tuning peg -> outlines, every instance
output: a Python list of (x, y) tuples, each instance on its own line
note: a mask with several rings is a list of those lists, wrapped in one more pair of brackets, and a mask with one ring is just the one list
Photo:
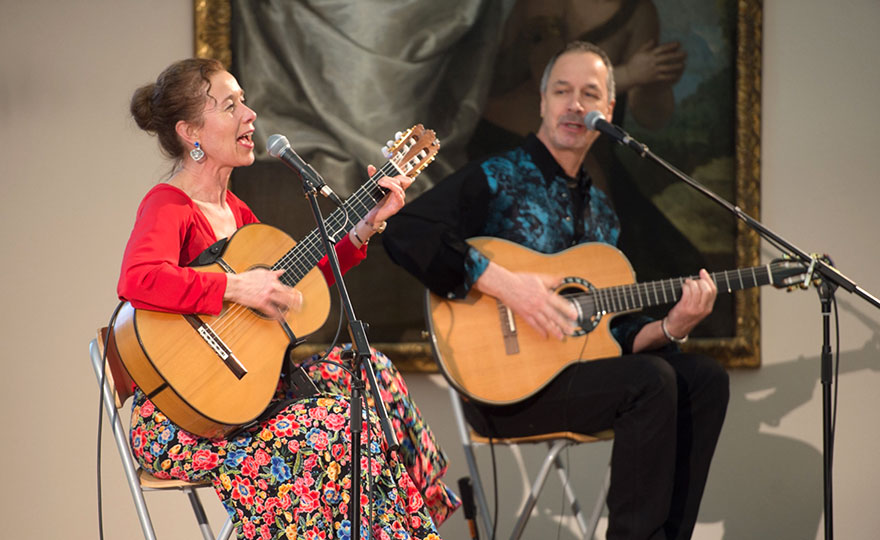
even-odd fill
[(398, 140), (403, 137), (403, 133), (399, 131), (395, 133), (395, 139)]
[(393, 153), (391, 150), (389, 146), (386, 146), (381, 149), (381, 151), (383, 155), (386, 159), (390, 159), (392, 157)]

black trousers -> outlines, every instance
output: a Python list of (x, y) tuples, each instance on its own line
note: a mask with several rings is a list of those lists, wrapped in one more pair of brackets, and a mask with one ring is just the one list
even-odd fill
[(607, 500), (609, 511), (608, 540), (689, 539), (694, 528), (711, 461), (725, 416), (729, 397), (729, 378), (723, 367), (714, 359), (700, 355), (675, 352), (630, 355), (575, 364), (568, 367), (538, 394), (514, 405), (494, 406), (465, 402), (465, 414), (474, 429), (484, 436), (522, 436), (561, 431), (571, 431), (588, 434), (610, 428), (615, 432), (611, 462), (611, 482)]

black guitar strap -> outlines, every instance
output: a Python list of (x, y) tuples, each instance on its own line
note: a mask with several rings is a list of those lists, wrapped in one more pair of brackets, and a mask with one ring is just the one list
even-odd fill
[(188, 266), (204, 266), (216, 263), (220, 264), (223, 268), (228, 268), (228, 265), (221, 258), (229, 241), (229, 238), (223, 238), (210, 246), (195, 258)]

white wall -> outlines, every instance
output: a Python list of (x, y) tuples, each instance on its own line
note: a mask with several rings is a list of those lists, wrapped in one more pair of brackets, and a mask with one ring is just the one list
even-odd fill
[[(5, 470), (0, 513), (4, 538), (47, 539), (51, 538), (92, 539), (97, 537), (96, 477), (97, 385), (87, 362), (86, 346), (98, 326), (105, 324), (116, 302), (115, 289), (120, 259), (140, 198), (168, 167), (158, 155), (156, 143), (137, 128), (127, 114), (129, 99), (136, 86), (151, 81), (168, 63), (192, 54), (192, 3), (178, 0), (93, 0), (86, 2), (0, 0), (0, 143), (2, 190), (0, 241), (5, 265), (0, 293), (7, 310), (2, 313), (3, 363), (10, 370), (0, 381), (0, 410), (4, 410), (1, 454)], [(104, 436), (106, 538), (138, 538), (137, 522), (110, 437)], [(156, 514), (178, 513), (184, 519), (159, 520), (160, 529), (179, 531), (177, 538), (194, 538), (191, 520), (170, 504)], [(161, 505), (163, 499), (185, 505), (185, 496), (175, 494), (154, 498)], [(210, 500), (213, 511), (223, 510)]]
[[(880, 19), (880, 4), (875, 0), (847, 0), (839, 2), (798, 2), (778, 0), (765, 2), (762, 199), (764, 222), (807, 251), (830, 254), (841, 271), (876, 296), (880, 296), (877, 202), (880, 194), (876, 164), (880, 110), (874, 104), (880, 88), (880, 72), (872, 59), (880, 50), (876, 24)], [(819, 302), (814, 292), (785, 295), (773, 290), (762, 295), (762, 324), (764, 369), (735, 377), (733, 412), (718, 465), (729, 467), (725, 473), (713, 476), (712, 495), (723, 502), (727, 490), (719, 480), (736, 478), (738, 511), (723, 516), (728, 530), (743, 530), (759, 537), (793, 538), (813, 536), (807, 525), (818, 521), (821, 507), (822, 412), (819, 353), (822, 340)], [(852, 294), (842, 291), (837, 293), (841, 324), (841, 356), (834, 477), (834, 530), (837, 538), (862, 539), (877, 538), (880, 520), (870, 501), (877, 499), (880, 470), (875, 457), (880, 449), (880, 429), (874, 412), (880, 404), (880, 312)], [(743, 467), (738, 474), (728, 459), (752, 455), (763, 464), (759, 467)], [(737, 517), (754, 525), (735, 523)]]
[[(0, 379), (0, 406), (4, 412), (1, 456), (7, 471), (0, 501), (3, 537), (90, 539), (96, 537), (95, 452), (97, 397), (85, 345), (112, 310), (119, 260), (139, 197), (167, 170), (152, 140), (139, 132), (127, 115), (127, 101), (135, 87), (152, 79), (166, 64), (192, 53), (192, 3), (172, 0), (63, 2), (0, 0), (0, 140), (2, 188), (0, 245), (6, 262), (0, 293), (8, 310), (2, 314), (3, 360), (11, 372)], [(880, 294), (875, 204), (880, 198), (874, 164), (878, 146), (880, 75), (874, 59), (880, 52), (880, 4), (875, 0), (810, 1), (766, 0), (764, 14), (762, 222), (806, 250), (828, 252), (841, 270), (871, 293)], [(818, 382), (821, 321), (816, 293), (762, 292), (763, 368), (733, 372), (731, 406), (695, 535), (699, 539), (775, 538), (784, 539), (822, 538), (822, 402)], [(873, 507), (880, 489), (880, 426), (873, 413), (880, 405), (878, 363), (880, 314), (852, 295), (840, 291), (841, 371), (834, 477), (834, 524), (837, 538), (872, 540), (880, 529), (880, 516)], [(105, 432), (104, 501), (107, 538), (137, 538), (139, 533), (131, 502), (118, 473), (118, 459)], [(410, 376), (411, 389), (451, 455), (450, 482), (464, 474), (464, 464), (446, 412), (447, 400), (439, 376)], [(160, 536), (191, 539), (197, 534), (181, 495), (150, 495)], [(578, 490), (588, 494), (608, 453), (608, 444), (571, 450)], [(527, 537), (557, 534), (552, 516), (562, 510), (558, 484), (552, 483)], [(516, 465), (509, 453), (498, 452), (504, 493), (516, 491)], [(461, 515), (440, 530), (447, 539), (465, 538)], [(206, 492), (210, 515), (222, 518), (221, 506)], [(502, 513), (517, 502), (510, 495), (502, 500)], [(498, 531), (505, 536), (511, 525), (503, 521)]]

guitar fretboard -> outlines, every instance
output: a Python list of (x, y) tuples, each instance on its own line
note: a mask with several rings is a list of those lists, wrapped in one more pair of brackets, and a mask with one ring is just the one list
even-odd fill
[[(336, 208), (324, 221), (331, 243), (336, 243), (385, 196), (386, 190), (378, 185), (378, 180), (384, 176), (395, 176), (401, 173), (391, 161), (387, 163), (343, 203), (344, 208)], [(274, 264), (272, 268), (286, 270), (280, 279), (286, 285), (293, 287), (307, 275), (326, 253), (318, 229), (314, 229)]]
[[(597, 289), (584, 293), (567, 294), (566, 297), (577, 304), (585, 317), (600, 313), (623, 312), (677, 302), (681, 295), (684, 282), (688, 279), (699, 279), (699, 276), (690, 276)], [(774, 272), (785, 270), (784, 263), (772, 263), (762, 266), (718, 272), (710, 274), (720, 292), (728, 292), (766, 285), (774, 281)]]

